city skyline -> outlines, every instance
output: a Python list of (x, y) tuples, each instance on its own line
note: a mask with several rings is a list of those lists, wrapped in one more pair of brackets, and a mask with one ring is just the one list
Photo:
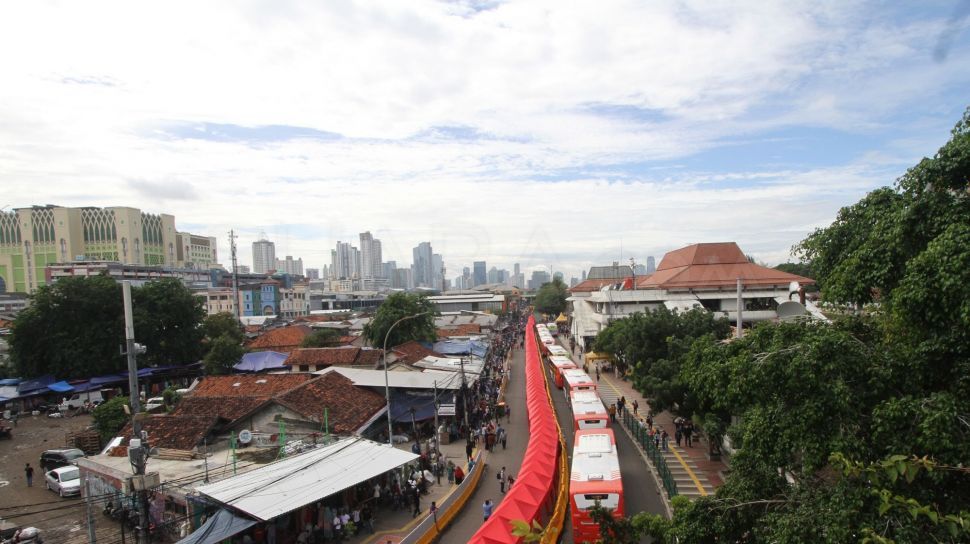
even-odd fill
[(506, 269), (518, 261), (526, 273), (551, 266), (569, 278), (594, 265), (655, 255), (692, 243), (734, 241), (768, 265), (788, 261), (790, 248), (870, 190), (890, 184), (921, 158), (934, 154), (964, 110), (970, 75), (970, 36), (956, 0), (909, 6), (870, 2), (696, 5), (624, 2), (608, 4), (432, 2), (248, 6), (215, 2), (202, 14), (189, 4), (169, 4), (163, 10), (123, 4), (73, 5), (38, 1), (4, 6), (0, 20), (0, 45), (19, 54), (4, 58), (4, 100), (0, 102), (0, 169), (6, 195), (0, 209), (50, 203), (66, 206), (128, 206), (177, 216), (179, 230), (213, 236), (225, 247), (230, 228), (239, 234), (239, 263), (252, 263), (251, 244), (262, 230), (275, 242), (277, 255), (296, 255), (315, 268), (326, 264), (336, 241), (356, 240), (364, 227), (382, 241), (383, 260), (407, 261), (414, 243), (431, 241), (450, 273), (481, 259)]

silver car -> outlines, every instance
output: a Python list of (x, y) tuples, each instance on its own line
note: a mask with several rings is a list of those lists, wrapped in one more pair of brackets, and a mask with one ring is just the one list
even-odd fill
[(58, 493), (62, 497), (71, 496), (80, 494), (80, 488), (79, 469), (75, 466), (67, 466), (54, 469), (46, 473), (45, 478), (47, 488)]

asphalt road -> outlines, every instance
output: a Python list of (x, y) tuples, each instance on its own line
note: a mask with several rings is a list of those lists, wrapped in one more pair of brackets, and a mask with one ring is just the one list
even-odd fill
[[(628, 517), (640, 512), (646, 512), (665, 514), (662, 498), (653, 478), (648, 472), (648, 468), (635, 445), (618, 422), (612, 426), (616, 438), (624, 491), (626, 511)], [(571, 411), (561, 390), (552, 385), (552, 396), (558, 419), (570, 451), (573, 443), (573, 425)], [(563, 542), (572, 542), (571, 533), (571, 521), (567, 518), (566, 531)], [(547, 375), (552, 379), (551, 371), (546, 365)], [(648, 544), (651, 540), (645, 537), (640, 541)]]

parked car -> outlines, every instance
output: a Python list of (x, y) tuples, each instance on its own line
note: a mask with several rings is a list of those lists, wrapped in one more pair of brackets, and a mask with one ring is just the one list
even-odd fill
[(162, 407), (165, 405), (163, 397), (160, 396), (158, 397), (149, 398), (144, 407), (145, 412), (152, 411)]
[(47, 472), (45, 476), (47, 488), (58, 493), (62, 497), (71, 496), (80, 494), (80, 489), (79, 468), (75, 466), (64, 466)]
[(96, 406), (100, 404), (105, 400), (101, 390), (94, 390), (81, 393), (76, 393), (68, 398), (64, 398), (62, 403), (59, 406), (59, 410), (64, 411), (71, 409), (77, 409), (87, 405)]
[(43, 452), (40, 458), (40, 466), (45, 472), (59, 467), (72, 466), (76, 463), (76, 459), (86, 456), (82, 450), (74, 448), (57, 449), (47, 450)]

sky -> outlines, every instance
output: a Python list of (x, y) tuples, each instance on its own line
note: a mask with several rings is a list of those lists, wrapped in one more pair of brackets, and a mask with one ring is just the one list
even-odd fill
[(221, 262), (228, 264), (228, 230), (238, 233), (240, 264), (251, 264), (251, 243), (264, 231), (280, 255), (302, 257), (307, 268), (330, 264), (330, 250), (338, 240), (356, 242), (366, 230), (383, 241), (384, 259), (410, 265), (413, 247), (426, 240), (443, 256), (450, 278), (477, 259), (502, 268), (555, 269), (570, 278), (589, 266), (646, 259), (694, 242), (736, 241), (745, 252), (768, 264), (790, 261), (791, 246), (834, 219), (839, 209), (894, 180), (945, 143), (970, 101), (970, 0), (913, 2), (737, 1), (353, 1), (59, 2), (35, 0), (0, 5), (0, 208), (48, 204), (67, 206), (128, 206), (175, 215), (177, 229), (218, 237)]

